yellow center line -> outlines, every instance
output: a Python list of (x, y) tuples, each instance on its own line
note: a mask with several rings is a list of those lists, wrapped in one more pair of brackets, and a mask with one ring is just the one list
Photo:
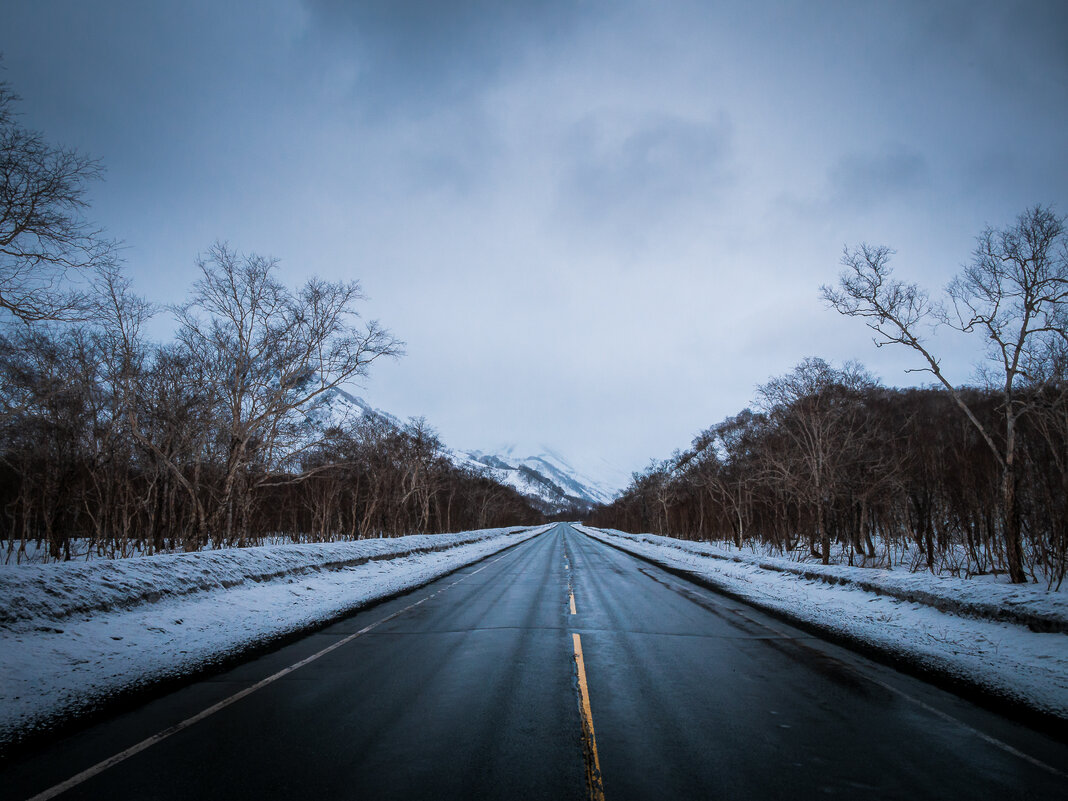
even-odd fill
[(604, 801), (605, 797), (603, 789), (595, 736), (581, 642), (579, 633), (572, 633), (577, 670), (583, 731), (584, 748), (586, 759), (586, 771), (587, 787), (591, 801)]
[(569, 593), (570, 609), (570, 613), (573, 615), (577, 614), (574, 595), (573, 592)]

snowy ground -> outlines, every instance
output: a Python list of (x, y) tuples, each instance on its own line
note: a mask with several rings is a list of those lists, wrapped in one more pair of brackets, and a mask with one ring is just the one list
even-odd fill
[(544, 531), (517, 527), (447, 535), (419, 536), (322, 544), (280, 545), (199, 553), (4, 567), (0, 575), (0, 744), (21, 738), (27, 732), (93, 710), (116, 696), (166, 679), (189, 674), (269, 641), (329, 620), (376, 600), (414, 587)]
[(682, 569), (750, 603), (805, 622), (994, 695), (1068, 720), (1068, 595), (1033, 585), (1006, 585), (920, 573), (805, 564), (727, 549), (720, 545), (684, 541), (648, 534), (639, 535), (575, 526), (591, 536), (674, 569)]

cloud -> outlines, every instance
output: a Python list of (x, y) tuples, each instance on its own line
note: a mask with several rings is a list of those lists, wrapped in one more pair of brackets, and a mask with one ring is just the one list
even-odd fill
[(834, 210), (858, 209), (865, 210), (881, 203), (899, 198), (921, 188), (928, 182), (930, 170), (924, 157), (918, 152), (899, 146), (894, 146), (877, 153), (861, 154), (850, 154), (842, 157), (828, 170), (829, 204)]
[(915, 197), (930, 186), (932, 179), (931, 168), (926, 158), (920, 152), (898, 145), (889, 145), (878, 151), (850, 152), (839, 156), (821, 173), (817, 172), (807, 188), (803, 185), (781, 192), (772, 202), (771, 208), (775, 214), (784, 214), (803, 222), (851, 219), (856, 215), (892, 207)]
[(561, 157), (566, 166), (559, 189), (560, 204), (566, 214), (579, 216), (583, 222), (631, 224), (638, 222), (654, 222), (681, 208), (696, 203), (701, 207), (713, 201), (733, 179), (731, 158), (732, 127), (725, 114), (709, 120), (693, 120), (674, 115), (650, 113), (627, 115), (605, 113), (586, 117), (575, 124), (563, 139)]
[(441, 2), (434, 0), (306, 0), (312, 21), (323, 40), (356, 60), (358, 71), (354, 89), (359, 100), (372, 114), (416, 113), (433, 108), (469, 102), (519, 62), (528, 48), (557, 44), (594, 11), (592, 5), (560, 0), (544, 0), (516, 3), (476, 0)]

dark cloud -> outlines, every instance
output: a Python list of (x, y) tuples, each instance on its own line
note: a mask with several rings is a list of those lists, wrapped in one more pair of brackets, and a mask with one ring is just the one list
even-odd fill
[[(921, 0), (912, 4), (910, 11), (924, 35), (916, 40), (916, 51), (934, 41), (950, 51), (963, 67), (970, 70), (981, 80), (999, 88), (1024, 89), (1045, 73), (1056, 80), (1068, 80), (1068, 4), (1057, 0), (1020, 0), (1010, 3), (993, 0), (953, 0), (949, 2), (931, 3)], [(1013, 52), (1013, 57), (1007, 59), (1006, 52)]]
[(528, 49), (547, 45), (558, 46), (593, 12), (593, 4), (566, 0), (529, 0), (525, 2), (499, 2), (495, 0), (456, 0), (450, 3), (433, 0), (306, 0), (318, 36), (353, 59), (357, 65), (356, 99), (373, 114), (399, 109), (417, 112), (425, 108), (468, 102), (511, 67), (520, 64)]
[(932, 171), (927, 159), (919, 152), (900, 146), (888, 146), (881, 150), (870, 152), (853, 152), (839, 156), (824, 171), (815, 173), (815, 179), (803, 192), (796, 189), (781, 192), (771, 201), (772, 215), (792, 217), (805, 224), (824, 223), (831, 220), (855, 220), (879, 209), (900, 208), (903, 202), (920, 200), (932, 184)]
[(716, 198), (731, 181), (732, 128), (726, 116), (722, 114), (711, 121), (700, 121), (664, 114), (649, 114), (628, 118), (624, 115), (589, 116), (577, 123), (563, 142), (561, 158), (568, 167), (559, 190), (562, 206), (568, 214), (577, 214), (586, 222), (614, 221), (626, 225), (638, 221), (651, 222), (694, 202), (704, 205)]
[(903, 147), (893, 147), (875, 154), (850, 154), (839, 159), (828, 172), (829, 194), (829, 204), (832, 210), (846, 210), (851, 209), (866, 210), (881, 203), (897, 200), (925, 186), (929, 179), (929, 168), (926, 160), (920, 153)]

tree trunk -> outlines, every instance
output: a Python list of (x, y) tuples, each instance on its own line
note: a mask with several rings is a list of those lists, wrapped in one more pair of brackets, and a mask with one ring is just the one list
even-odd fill
[(1014, 583), (1026, 583), (1028, 579), (1024, 571), (1021, 538), (1019, 507), (1016, 491), (1016, 475), (1015, 466), (1012, 461), (1008, 461), (1003, 472), (1002, 491), (1004, 522), (1004, 531), (1006, 543), (1006, 550), (1010, 579)]
[(830, 537), (829, 532), (825, 524), (823, 504), (821, 500), (817, 505), (817, 526), (820, 543), (822, 564), (829, 565), (830, 549)]

